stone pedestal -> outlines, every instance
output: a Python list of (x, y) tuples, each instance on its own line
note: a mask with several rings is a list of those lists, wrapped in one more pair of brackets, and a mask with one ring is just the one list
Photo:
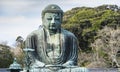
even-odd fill
[[(67, 68), (54, 71), (49, 69), (50, 68), (34, 68), (29, 70), (29, 72), (89, 72), (89, 70), (87, 68), (83, 67), (78, 67), (74, 68)], [(22, 72), (26, 72), (25, 69), (24, 71), (20, 71)]]

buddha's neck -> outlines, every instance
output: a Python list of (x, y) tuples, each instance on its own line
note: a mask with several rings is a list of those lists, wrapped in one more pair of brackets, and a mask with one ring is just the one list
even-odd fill
[(61, 32), (59, 31), (61, 30), (49, 30), (50, 36), (54, 35)]

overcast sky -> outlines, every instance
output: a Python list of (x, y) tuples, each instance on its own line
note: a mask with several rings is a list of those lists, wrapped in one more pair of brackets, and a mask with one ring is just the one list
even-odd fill
[(52, 4), (56, 4), (60, 6), (63, 10), (64, 12), (71, 9), (75, 7), (87, 6), (88, 7), (94, 7), (99, 6), (105, 4), (115, 4), (119, 6), (120, 4), (119, 0), (0, 0), (0, 42), (7, 41), (9, 45), (12, 45), (14, 43), (17, 36), (21, 36), (25, 39), (28, 34), (32, 31), (36, 29), (38, 29), (39, 25), (42, 23), (41, 20), (41, 12), (47, 5)]

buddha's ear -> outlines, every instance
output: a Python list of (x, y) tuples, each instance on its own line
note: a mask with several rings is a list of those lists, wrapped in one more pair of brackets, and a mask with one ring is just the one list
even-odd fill
[(63, 14), (61, 13), (57, 13), (60, 18), (61, 23), (62, 25), (63, 18)]
[(46, 17), (42, 17), (42, 24), (44, 27), (45, 19), (44, 18)]

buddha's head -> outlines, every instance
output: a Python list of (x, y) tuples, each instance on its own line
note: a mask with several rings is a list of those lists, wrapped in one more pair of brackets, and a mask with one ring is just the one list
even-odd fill
[(50, 4), (52, 5), (49, 5), (46, 7), (45, 8), (42, 12), (42, 19), (44, 28), (52, 31), (56, 31), (61, 28), (62, 19), (63, 15), (63, 12), (59, 6), (54, 4)]

